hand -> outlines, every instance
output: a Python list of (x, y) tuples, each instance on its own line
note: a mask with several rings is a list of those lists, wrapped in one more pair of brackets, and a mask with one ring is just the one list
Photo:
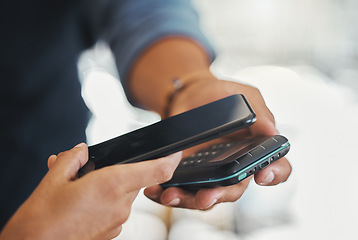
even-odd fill
[[(231, 95), (241, 93), (246, 97), (257, 115), (257, 119), (255, 123), (247, 129), (241, 130), (235, 133), (234, 137), (241, 138), (251, 136), (261, 136), (265, 135), (269, 136), (279, 134), (275, 127), (275, 121), (273, 115), (267, 107), (258, 89), (250, 86), (234, 82), (213, 79), (205, 81), (199, 81), (190, 85), (176, 95), (172, 104), (171, 111), (171, 116), (222, 98)], [(222, 202), (233, 202), (240, 198), (246, 189), (250, 181), (251, 177), (235, 185), (226, 187), (222, 187), (211, 189), (201, 189), (195, 193), (185, 191), (179, 188), (169, 188), (164, 190), (159, 186), (155, 186), (145, 189), (146, 196), (157, 202), (161, 203), (165, 205), (194, 209), (209, 209), (215, 204)], [(255, 174), (255, 179), (256, 183), (267, 186), (278, 184), (287, 180), (291, 172), (291, 166), (286, 158), (282, 158)], [(188, 150), (192, 152), (193, 148)]]
[(30, 238), (37, 239), (110, 239), (118, 235), (121, 231), (122, 225), (128, 218), (133, 201), (141, 188), (168, 181), (172, 175), (181, 158), (181, 153), (172, 155), (164, 158), (139, 163), (111, 166), (91, 172), (77, 180), (77, 172), (88, 160), (88, 150), (86, 144), (80, 144), (71, 150), (61, 153), (57, 156), (53, 155), (48, 159), (49, 171), (29, 198), (18, 210), (10, 220), (0, 235), (0, 239), (26, 239)]

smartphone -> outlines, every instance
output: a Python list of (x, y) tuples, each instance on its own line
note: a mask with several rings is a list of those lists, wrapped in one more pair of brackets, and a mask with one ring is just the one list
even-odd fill
[(89, 147), (89, 160), (84, 167), (79, 170), (79, 177), (92, 170), (115, 164), (131, 163), (146, 160), (154, 159), (168, 155), (185, 149), (247, 127), (254, 123), (256, 119), (256, 115), (245, 97), (240, 94), (236, 94), (171, 117), (165, 119), (150, 125), (109, 140)]
[(227, 186), (236, 184), (259, 171), (265, 168), (272, 163), (287, 154), (290, 148), (290, 144), (286, 137), (279, 135), (274, 136), (260, 137), (238, 141), (225, 142), (213, 145), (207, 148), (201, 150), (188, 157), (183, 159), (175, 171), (171, 180), (161, 185), (165, 188), (174, 187), (179, 187), (190, 190), (196, 190), (202, 188), (209, 188), (223, 186)]

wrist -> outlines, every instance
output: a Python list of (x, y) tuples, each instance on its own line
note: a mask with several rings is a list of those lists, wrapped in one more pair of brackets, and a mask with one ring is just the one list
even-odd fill
[[(195, 95), (195, 89), (199, 89), (203, 85), (207, 85), (215, 81), (219, 80), (211, 73), (209, 69), (201, 70), (188, 73), (182, 75), (178, 77), (172, 79), (165, 92), (164, 97), (162, 101), (160, 114), (162, 118), (170, 117), (173, 106), (174, 102), (178, 99), (183, 99), (179, 96), (183, 95), (187, 95), (185, 93), (189, 92), (193, 92)], [(184, 100), (190, 101), (190, 99), (184, 98)]]
[(174, 36), (159, 40), (147, 48), (138, 58), (131, 69), (128, 81), (128, 89), (134, 104), (145, 109), (156, 112), (164, 117), (164, 110), (168, 97), (176, 88), (173, 84), (173, 79), (182, 79), (185, 83), (187, 78), (193, 79), (197, 77), (205, 75), (211, 77), (213, 77), (209, 70), (211, 62), (206, 50), (197, 42), (187, 38)]

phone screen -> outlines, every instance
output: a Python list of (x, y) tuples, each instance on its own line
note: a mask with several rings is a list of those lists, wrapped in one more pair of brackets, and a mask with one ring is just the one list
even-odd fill
[(89, 147), (90, 164), (95, 165), (91, 167), (98, 168), (119, 163), (126, 163), (152, 159), (168, 155), (173, 153), (213, 139), (232, 132), (250, 126), (256, 119), (256, 115), (243, 95), (233, 95), (208, 104), (171, 117), (150, 125), (99, 144), (95, 145)]

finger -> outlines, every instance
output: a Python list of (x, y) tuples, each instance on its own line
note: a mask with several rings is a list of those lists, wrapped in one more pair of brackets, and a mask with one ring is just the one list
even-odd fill
[(264, 169), (255, 174), (255, 182), (260, 185), (267, 186), (276, 185), (283, 182), (287, 181), (287, 180), (291, 173), (292, 169), (291, 165), (287, 159), (286, 158), (282, 158), (274, 162)]
[(253, 136), (270, 136), (279, 134), (278, 131), (275, 126), (275, 122), (272, 120), (266, 117), (260, 117), (262, 118), (258, 118), (256, 122), (251, 126), (249, 128), (250, 131)]
[(184, 190), (180, 188), (169, 188), (163, 191), (159, 199), (154, 200), (164, 205), (174, 207), (178, 207), (190, 209), (194, 209), (207, 210), (211, 208), (216, 204), (223, 202), (231, 202), (235, 201), (240, 198), (246, 189), (249, 183), (251, 178), (249, 178), (235, 185), (226, 187), (208, 188), (201, 189), (196, 192), (189, 192)]
[(159, 185), (153, 185), (155, 186), (151, 186), (144, 189), (144, 195), (150, 199), (158, 203), (160, 203), (160, 197), (162, 193), (165, 190)]
[(122, 229), (122, 225), (120, 225), (111, 230), (106, 233), (106, 237), (103, 238), (105, 239), (113, 239), (119, 235), (121, 233)]
[[(127, 192), (136, 191), (144, 187), (151, 186), (165, 182), (170, 180), (172, 176), (182, 157), (182, 151), (168, 156), (154, 160), (152, 160), (129, 164), (112, 166), (117, 168), (121, 175), (118, 178), (119, 181), (123, 181), (123, 179), (133, 179), (125, 185)], [(125, 167), (125, 171), (123, 171), (123, 167)]]
[(51, 155), (48, 159), (48, 164), (47, 162), (48, 166), (48, 169), (51, 169), (57, 158), (57, 156), (55, 155)]
[(267, 106), (259, 90), (258, 89), (246, 86), (242, 86), (245, 90), (251, 93), (246, 96), (252, 107), (257, 114), (257, 118), (255, 123), (251, 126), (249, 128), (252, 134), (255, 135), (274, 135), (278, 134), (278, 133), (275, 127), (275, 120), (274, 116)]
[(57, 175), (60, 179), (65, 180), (72, 180), (76, 178), (78, 171), (88, 160), (88, 149), (86, 144), (85, 143), (81, 143), (76, 146), (72, 149), (58, 154), (56, 161), (54, 162), (50, 172), (53, 174)]
[(212, 190), (210, 189), (203, 189), (198, 192), (196, 201), (198, 206), (202, 207), (200, 208), (206, 210), (211, 208), (216, 204), (224, 202), (233, 202), (238, 200), (243, 194), (247, 188), (249, 184), (252, 177), (250, 177), (242, 181), (237, 184), (229, 186), (224, 187), (220, 187)]
[(170, 187), (172, 188), (165, 189), (162, 193), (160, 197), (158, 202), (164, 205), (172, 207), (181, 207), (191, 209), (198, 209), (198, 207), (196, 204), (195, 200), (196, 192), (192, 192), (186, 191), (180, 188), (174, 187)]

